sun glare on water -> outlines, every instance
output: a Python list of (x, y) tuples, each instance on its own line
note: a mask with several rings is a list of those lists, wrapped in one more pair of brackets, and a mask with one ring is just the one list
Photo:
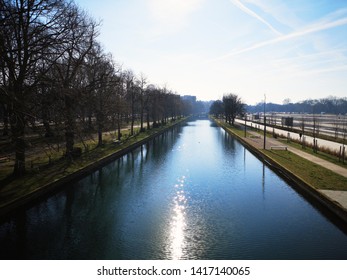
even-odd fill
[(184, 251), (183, 252), (185, 240), (186, 218), (186, 212), (185, 212), (187, 200), (184, 189), (186, 176), (182, 176), (179, 180), (179, 182), (174, 186), (176, 191), (176, 195), (173, 199), (173, 212), (171, 224), (171, 258), (175, 260), (182, 258)]

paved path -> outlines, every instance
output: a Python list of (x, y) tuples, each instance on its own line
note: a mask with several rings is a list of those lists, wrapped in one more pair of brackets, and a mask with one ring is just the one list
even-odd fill
[(330, 162), (315, 156), (307, 153), (298, 149), (290, 147), (288, 147), (288, 150), (302, 157), (315, 163), (333, 171), (334, 172), (343, 176), (347, 178), (347, 169)]
[[(328, 161), (320, 158), (311, 154), (305, 152), (299, 149), (288, 146), (287, 149), (301, 157), (306, 159), (333, 171), (334, 172), (343, 176), (347, 178), (347, 169), (335, 164)], [(264, 148), (264, 140), (263, 136), (258, 133), (252, 131), (248, 131), (248, 133), (252, 135), (248, 141), (246, 141), (260, 149)], [(282, 146), (286, 146), (285, 144), (273, 138), (268, 138), (267, 136), (266, 141), (266, 149), (271, 149), (271, 147)]]
[[(318, 157), (305, 152), (299, 149), (288, 146), (287, 149), (291, 152), (296, 154), (299, 156), (324, 167), (331, 170), (336, 173), (341, 175), (347, 178), (347, 169), (327, 161)], [(339, 203), (343, 207), (347, 210), (347, 191), (322, 190), (317, 190), (319, 191), (333, 200)], [(247, 131), (251, 136), (243, 139), (250, 144), (259, 149), (264, 149), (264, 140), (263, 136), (256, 132), (252, 131)], [(277, 140), (273, 138), (266, 138), (266, 149), (270, 149), (272, 145), (273, 146), (286, 146), (286, 145)]]
[[(313, 143), (313, 139), (315, 139), (318, 147), (321, 148), (326, 148), (337, 151), (338, 152), (344, 146), (340, 143), (336, 142), (322, 139), (318, 137), (313, 138), (313, 137), (306, 135), (305, 136), (305, 142), (309, 144), (309, 143)], [(285, 128), (281, 129), (277, 128), (273, 128), (270, 124), (268, 127), (267, 125), (267, 132), (272, 134), (274, 131), (277, 135), (281, 135), (285, 138), (289, 134), (291, 139), (297, 140), (301, 141), (302, 140), (299, 133), (287, 131)], [(258, 127), (258, 129), (263, 130), (264, 126), (261, 124), (255, 123), (251, 121), (247, 121), (247, 127), (254, 127), (252, 128)], [(239, 119), (237, 119), (234, 121), (241, 125), (244, 125), (244, 121)]]

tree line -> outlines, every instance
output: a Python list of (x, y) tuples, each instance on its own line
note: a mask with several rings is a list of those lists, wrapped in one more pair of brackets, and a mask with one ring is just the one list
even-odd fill
[(98, 145), (103, 143), (102, 134), (107, 124), (116, 128), (120, 139), (122, 122), (126, 121), (130, 123), (130, 134), (134, 134), (134, 124), (137, 119), (140, 123), (140, 131), (158, 126), (172, 119), (190, 113), (191, 105), (184, 102), (179, 95), (166, 88), (150, 84), (143, 74), (138, 77), (130, 70), (125, 70), (115, 62), (111, 54), (105, 52), (97, 40), (100, 24), (70, 0), (0, 0), (0, 113), (3, 125), (3, 134), (11, 137), (15, 152), (14, 176), (22, 176), (25, 172), (26, 152), (28, 128), (42, 125), (47, 138), (63, 132), (67, 157), (72, 158), (76, 152), (75, 145), (77, 135), (81, 129), (96, 129), (98, 136)]
[[(319, 114), (324, 113), (328, 114), (343, 115), (347, 115), (347, 98), (339, 98), (330, 96), (326, 98), (312, 100), (310, 99), (295, 103), (291, 103), (290, 100), (285, 100), (284, 104), (266, 103), (266, 112), (289, 112), (296, 113)], [(245, 113), (258, 113), (264, 111), (264, 103), (259, 103), (255, 105), (250, 105), (244, 104), (238, 95), (231, 93), (223, 94), (222, 100), (217, 100), (212, 102), (209, 112), (217, 118), (224, 117), (226, 122), (228, 122), (233, 125), (237, 115), (242, 115)]]
[[(347, 114), (347, 98), (341, 98), (330, 96), (330, 97), (319, 99), (309, 99), (299, 102), (293, 103), (289, 100), (285, 100), (283, 104), (266, 103), (266, 112), (290, 112), (315, 114), (319, 113), (336, 114), (336, 115), (343, 114)], [(252, 113), (262, 112), (264, 109), (264, 103), (259, 103), (253, 106), (248, 104), (246, 107), (247, 112)]]
[(226, 93), (228, 94), (224, 94), (222, 100), (217, 100), (212, 103), (210, 109), (210, 114), (216, 116), (214, 117), (219, 118), (224, 117), (226, 122), (227, 122), (232, 125), (234, 125), (235, 118), (239, 115), (243, 115), (245, 112), (245, 105), (242, 101), (242, 100), (237, 94), (231, 93)]

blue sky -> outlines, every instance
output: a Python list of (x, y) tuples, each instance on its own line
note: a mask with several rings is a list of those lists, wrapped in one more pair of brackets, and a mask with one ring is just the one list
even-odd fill
[(270, 0), (154, 0), (75, 0), (78, 4), (96, 19), (102, 21), (99, 40), (107, 52), (111, 52), (116, 62), (122, 65), (123, 69), (132, 69), (136, 75), (144, 74), (150, 83), (166, 87), (182, 95), (186, 94), (195, 95), (201, 100), (213, 100), (220, 99), (224, 93), (237, 93), (247, 104), (254, 104), (262, 101), (265, 93), (268, 102), (280, 103), (287, 98), (294, 102), (308, 99), (322, 98), (330, 96), (347, 97), (347, 0), (292, 0), (288, 1)]

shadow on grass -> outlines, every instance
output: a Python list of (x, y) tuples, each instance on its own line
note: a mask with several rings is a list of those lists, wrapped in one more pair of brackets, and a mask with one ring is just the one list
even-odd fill
[(6, 186), (14, 181), (17, 178), (12, 174), (7, 175), (3, 180), (2, 178), (0, 181), (0, 191)]
[(272, 149), (271, 151), (270, 149), (269, 154), (275, 155), (273, 156), (279, 157), (289, 162), (292, 162), (292, 159), (290, 153), (287, 151), (280, 151), (274, 152)]

